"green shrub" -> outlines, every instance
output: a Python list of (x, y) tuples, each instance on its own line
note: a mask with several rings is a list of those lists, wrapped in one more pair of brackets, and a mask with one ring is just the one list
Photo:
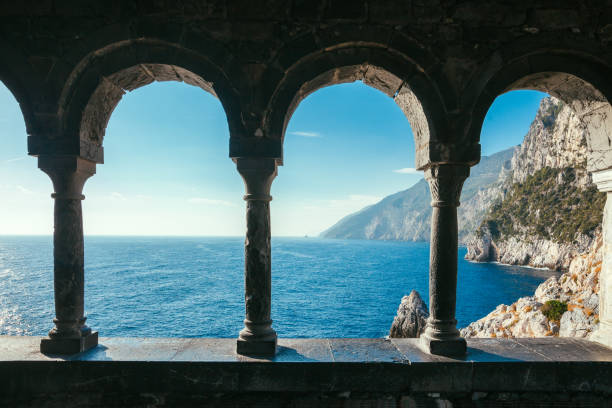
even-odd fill
[[(562, 243), (572, 243), (577, 237), (576, 233), (585, 234), (590, 234), (601, 224), (606, 194), (598, 192), (595, 186), (580, 187), (576, 185), (576, 168), (566, 168), (562, 169), (546, 167), (527, 177), (523, 183), (516, 183), (511, 186), (503, 200), (498, 200), (492, 204), (479, 229), (482, 236), (482, 231), (488, 229), (494, 239), (509, 237), (515, 235), (520, 231), (532, 235)], [(558, 183), (557, 179), (560, 174), (562, 183)]]
[(550, 300), (545, 302), (545, 304), (541, 307), (541, 311), (548, 320), (557, 322), (560, 321), (561, 317), (567, 310), (567, 303), (554, 300)]

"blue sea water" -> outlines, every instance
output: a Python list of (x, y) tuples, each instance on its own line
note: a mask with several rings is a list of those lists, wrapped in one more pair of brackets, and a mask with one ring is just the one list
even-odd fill
[[(85, 291), (87, 323), (104, 336), (160, 337), (235, 337), (241, 328), (244, 315), (243, 288), (243, 239), (215, 237), (96, 237), (85, 239), (86, 286)], [(416, 288), (427, 302), (429, 244), (421, 243), (300, 238), (273, 238), (272, 316), (274, 327), (281, 337), (381, 337), (387, 335), (402, 296)], [(0, 334), (22, 335), (44, 335), (52, 326), (53, 304), (52, 237), (0, 236)], [(523, 296), (531, 295), (539, 283), (556, 272), (492, 264), (477, 264), (464, 261), (465, 248), (459, 248), (457, 317), (459, 328), (487, 314), (500, 303), (508, 304)]]

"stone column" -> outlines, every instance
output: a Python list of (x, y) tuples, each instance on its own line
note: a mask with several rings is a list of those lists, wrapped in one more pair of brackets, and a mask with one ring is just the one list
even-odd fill
[(40, 349), (42, 353), (61, 354), (74, 354), (96, 346), (98, 342), (98, 334), (85, 325), (84, 306), (84, 250), (82, 212), (81, 202), (84, 198), (82, 191), (85, 181), (95, 173), (95, 163), (73, 156), (39, 156), (39, 168), (49, 175), (54, 187), (54, 240), (54, 261), (55, 327), (50, 330), (48, 338), (42, 339)]
[(236, 160), (238, 171), (244, 180), (246, 192), (244, 198), (246, 202), (246, 221), (247, 227), (245, 243), (245, 327), (240, 333), (237, 342), (237, 354), (272, 355), (276, 354), (277, 334), (271, 326), (271, 250), (270, 209), (269, 204), (271, 200), (270, 191), (271, 185), (277, 174), (276, 163), (274, 159), (246, 159), (240, 158)]
[(430, 186), (432, 198), (432, 208), (429, 281), (429, 302), (430, 314), (425, 331), (420, 338), (421, 345), (428, 353), (447, 355), (461, 355), (466, 353), (466, 343), (457, 329), (455, 316), (456, 304), (458, 233), (457, 216), (457, 208), (463, 183), (469, 174), (469, 166), (465, 165), (444, 164), (434, 165), (425, 171), (425, 177)]
[(592, 173), (593, 181), (601, 192), (606, 192), (607, 196), (604, 212), (602, 225), (603, 241), (603, 259), (599, 279), (600, 290), (599, 293), (599, 329), (589, 338), (593, 341), (596, 341), (612, 348), (612, 168), (607, 170), (597, 171)]

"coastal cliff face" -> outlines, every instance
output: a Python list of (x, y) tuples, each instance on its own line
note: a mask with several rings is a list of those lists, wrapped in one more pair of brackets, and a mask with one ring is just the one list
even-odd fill
[[(516, 149), (508, 165), (503, 167), (497, 181), (468, 199), (480, 201), (469, 205), (485, 207), (485, 215), (468, 240), (466, 259), (476, 261), (496, 261), (507, 264), (541, 267), (566, 271), (559, 278), (551, 277), (540, 285), (532, 296), (524, 297), (509, 305), (502, 304), (486, 316), (460, 330), (463, 337), (538, 337), (555, 336), (589, 338), (599, 328), (599, 281), (603, 252), (601, 225), (606, 194), (598, 192), (586, 170), (587, 145), (584, 131), (577, 118), (569, 108), (555, 98), (545, 98), (521, 146)], [(403, 316), (399, 307), (397, 320)]]
[(466, 259), (480, 262), (495, 261), (507, 264), (543, 267), (559, 270), (567, 270), (573, 258), (586, 252), (591, 246), (600, 228), (605, 197), (603, 193), (598, 192), (585, 168), (587, 153), (586, 135), (578, 119), (568, 106), (551, 97), (542, 100), (539, 110), (523, 142), (512, 157), (510, 167), (500, 177), (501, 182), (496, 186), (492, 195), (494, 199), (476, 232), (468, 239)]
[(601, 233), (597, 235), (585, 254), (574, 257), (570, 263), (568, 271), (558, 278), (553, 276), (538, 286), (533, 296), (524, 297), (509, 305), (500, 305), (488, 315), (460, 330), (463, 337), (538, 337), (555, 336), (588, 338), (596, 332), (599, 326), (599, 276), (601, 269), (603, 250)]
[(493, 204), (468, 246), (467, 259), (478, 261), (498, 261), (502, 263), (543, 267), (567, 271), (558, 278), (551, 277), (540, 285), (532, 296), (522, 298), (510, 305), (500, 305), (486, 316), (460, 331), (463, 337), (535, 337), (554, 336), (587, 338), (597, 331), (599, 324), (599, 278), (602, 260), (602, 244), (601, 223), (606, 194), (598, 192), (585, 168), (587, 150), (584, 131), (570, 109), (552, 98), (546, 98), (542, 102), (537, 116), (520, 148), (512, 159), (509, 175), (505, 181), (503, 198)]

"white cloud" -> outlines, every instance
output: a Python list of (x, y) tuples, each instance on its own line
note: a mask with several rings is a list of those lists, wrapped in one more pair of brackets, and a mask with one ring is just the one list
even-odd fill
[(399, 169), (393, 170), (393, 172), (403, 174), (418, 174), (422, 173), (420, 171), (415, 169), (416, 168), (403, 168)]
[(296, 132), (290, 132), (290, 134), (298, 136), (313, 138), (318, 138), (323, 136), (320, 133), (316, 132), (298, 131), (294, 131)]
[(16, 187), (21, 193), (29, 195), (33, 195), (34, 193), (34, 192), (20, 185), (16, 185)]
[(221, 200), (204, 198), (198, 197), (193, 197), (195, 198), (191, 198), (187, 201), (190, 203), (199, 204), (212, 205), (223, 206), (232, 207), (236, 207), (236, 204), (227, 201)]
[(20, 161), (27, 158), (29, 156), (21, 156), (19, 157), (18, 157), (6, 160), (5, 163), (10, 163), (18, 161)]

